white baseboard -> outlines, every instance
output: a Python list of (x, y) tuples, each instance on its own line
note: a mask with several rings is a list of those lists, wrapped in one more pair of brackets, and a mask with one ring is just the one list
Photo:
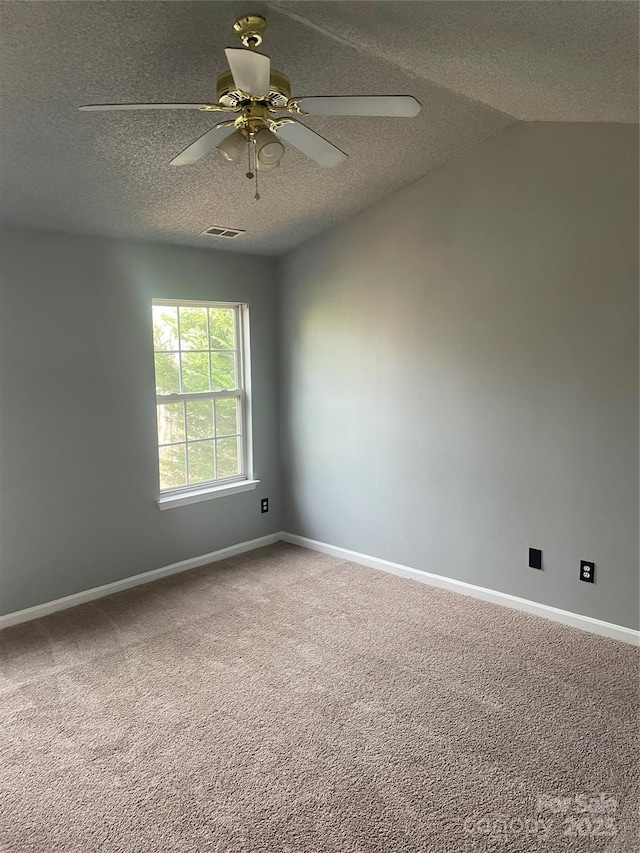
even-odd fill
[(259, 538), (239, 543), (226, 548), (133, 576), (108, 584), (16, 612), (0, 616), (0, 629), (35, 619), (137, 586), (275, 543), (283, 541), (340, 558), (352, 562), (486, 601), (526, 612), (593, 633), (635, 645), (640, 645), (640, 631), (629, 628), (471, 584), (402, 565), (286, 532), (277, 532)]
[(539, 616), (593, 633), (635, 645), (640, 645), (640, 631), (571, 612), (511, 595), (416, 569), (293, 534), (283, 532), (282, 537), (283, 541), (369, 567), (416, 580), (420, 582)]
[(213, 552), (119, 580), (115, 582), (84, 591), (59, 599), (19, 611), (0, 616), (0, 629), (35, 619), (134, 587), (152, 582), (161, 578), (186, 571), (201, 566), (269, 545), (282, 540), (284, 534), (277, 532), (265, 536), (233, 545)]

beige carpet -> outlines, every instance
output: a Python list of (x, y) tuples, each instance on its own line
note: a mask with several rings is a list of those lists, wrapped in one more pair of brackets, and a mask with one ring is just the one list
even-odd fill
[(540, 619), (286, 545), (276, 545), (0, 632), (0, 849), (5, 853), (397, 853), (404, 851), (634, 851), (638, 845), (638, 652), (631, 647)]

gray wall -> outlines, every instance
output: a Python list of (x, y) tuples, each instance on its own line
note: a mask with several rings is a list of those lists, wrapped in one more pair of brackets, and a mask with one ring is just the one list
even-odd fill
[[(638, 627), (638, 220), (637, 129), (627, 125), (540, 124), (514, 125), (467, 156), (450, 163), (290, 254), (282, 264), (281, 362), (282, 444), (286, 531), (630, 627)], [(595, 586), (578, 581), (579, 559), (597, 562)], [(544, 572), (527, 568), (527, 544), (544, 549)]]
[[(0, 613), (14, 611), (282, 529), (405, 564), (632, 627), (638, 627), (638, 298), (637, 129), (627, 126), (534, 124), (512, 127), (471, 154), (438, 170), (286, 257), (281, 264), (281, 317), (276, 318), (274, 262), (227, 253), (6, 229), (0, 233)], [(251, 307), (256, 475), (263, 481), (257, 491), (161, 512), (158, 508), (150, 299), (155, 296), (249, 301)], [(276, 341), (280, 338), (281, 432), (286, 512), (282, 519), (278, 451)], [(576, 580), (581, 557), (598, 563), (594, 587)], [(544, 572), (526, 568), (527, 544), (544, 548)], [(271, 513), (260, 515), (258, 498), (271, 496)]]
[[(0, 613), (10, 612), (267, 534), (281, 529), (277, 419), (276, 318), (272, 261), (211, 251), (6, 229), (0, 236)], [(247, 301), (250, 305), (256, 475), (262, 482), (256, 491), (164, 511), (157, 509), (157, 465), (151, 301), (152, 297)], [(260, 514), (259, 497), (271, 497), (270, 513)]]

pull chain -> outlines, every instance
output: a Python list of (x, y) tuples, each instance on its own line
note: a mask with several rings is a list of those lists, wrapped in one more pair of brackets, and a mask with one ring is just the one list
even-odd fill
[(255, 195), (254, 197), (256, 201), (260, 200), (260, 195), (258, 189), (258, 176), (257, 159), (254, 150), (255, 173)]
[(254, 169), (252, 172), (251, 161), (251, 150), (252, 140), (255, 147), (255, 141), (251, 135), (247, 138), (248, 170), (245, 176), (249, 179), (255, 178), (256, 189), (254, 197), (256, 201), (260, 199), (258, 188), (258, 174), (256, 154), (254, 149)]
[(247, 138), (247, 144), (248, 166), (248, 170), (245, 176), (249, 179), (253, 179), (253, 173), (251, 170), (251, 138), (249, 135)]

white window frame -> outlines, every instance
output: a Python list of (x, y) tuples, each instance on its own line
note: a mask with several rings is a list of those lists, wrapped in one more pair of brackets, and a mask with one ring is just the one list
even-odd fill
[[(159, 490), (158, 506), (162, 510), (255, 489), (260, 481), (254, 478), (251, 406), (249, 308), (248, 303), (154, 298), (151, 306), (178, 307), (235, 308), (235, 327), (234, 331), (237, 356), (237, 388), (219, 391), (156, 394), (156, 418), (158, 404), (199, 399), (237, 399), (239, 404), (240, 443), (241, 451), (239, 463), (241, 473), (233, 477), (221, 478), (200, 483)], [(159, 457), (158, 451), (158, 486), (160, 482)], [(157, 452), (161, 445), (156, 441)], [(155, 366), (155, 346), (153, 352)]]

